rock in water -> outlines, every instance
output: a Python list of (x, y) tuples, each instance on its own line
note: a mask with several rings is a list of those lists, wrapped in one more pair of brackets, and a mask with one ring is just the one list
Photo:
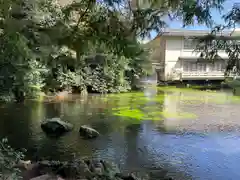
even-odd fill
[(50, 176), (52, 175), (44, 174), (46, 175), (42, 175), (31, 179), (29, 180), (65, 180), (63, 178), (55, 176)]
[(30, 165), (31, 165), (31, 161), (29, 160), (27, 161), (21, 160), (17, 163), (16, 164), (14, 167), (21, 169), (27, 170)]
[(82, 137), (89, 139), (95, 138), (99, 136), (100, 134), (99, 132), (92, 128), (88, 126), (84, 125), (80, 127), (79, 132)]
[[(29, 172), (32, 173), (28, 176), (23, 176), (23, 180), (78, 180), (132, 180), (149, 179), (148, 177), (144, 178), (139, 178), (132, 173), (125, 175), (121, 173), (118, 167), (114, 164), (103, 160), (93, 159), (71, 159), (73, 160), (63, 162), (59, 161), (51, 161), (45, 160), (35, 163), (35, 173)], [(161, 173), (157, 178), (152, 178), (155, 180), (172, 180), (170, 179), (166, 179), (164, 174), (164, 177)]]
[(41, 127), (44, 132), (51, 134), (60, 134), (71, 131), (73, 129), (73, 125), (69, 123), (63, 121), (59, 118), (50, 118), (52, 119), (48, 119), (43, 122), (42, 121)]

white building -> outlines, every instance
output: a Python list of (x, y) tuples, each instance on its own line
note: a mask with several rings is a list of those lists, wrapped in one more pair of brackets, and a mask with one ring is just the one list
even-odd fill
[[(209, 34), (209, 31), (197, 30), (187, 30), (183, 29), (177, 30), (169, 29), (171, 30), (165, 30), (162, 34), (158, 36), (153, 40), (155, 49), (153, 48), (152, 56), (154, 61), (153, 65), (156, 69), (158, 76), (159, 81), (171, 81), (194, 80), (224, 80), (224, 73), (228, 57), (226, 53), (220, 50), (218, 54), (221, 58), (213, 63), (209, 61), (200, 60), (200, 53), (194, 52), (197, 43), (192, 40), (191, 37), (202, 36)], [(226, 32), (222, 35), (230, 37), (230, 32)]]

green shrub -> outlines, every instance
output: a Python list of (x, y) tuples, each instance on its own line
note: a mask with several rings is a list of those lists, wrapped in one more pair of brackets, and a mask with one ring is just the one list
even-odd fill
[(20, 174), (20, 170), (14, 166), (20, 161), (20, 160), (24, 158), (24, 155), (22, 151), (17, 151), (10, 147), (6, 138), (5, 138), (1, 140), (0, 145), (0, 179), (3, 180), (17, 180), (21, 179)]

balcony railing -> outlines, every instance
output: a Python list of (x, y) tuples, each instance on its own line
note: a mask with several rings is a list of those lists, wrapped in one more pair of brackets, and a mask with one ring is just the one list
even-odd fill
[(205, 72), (197, 71), (191, 72), (187, 71), (189, 72), (182, 72), (181, 74), (181, 78), (182, 80), (189, 79), (210, 79), (215, 80), (216, 78), (216, 80), (220, 79), (224, 79), (224, 72)]

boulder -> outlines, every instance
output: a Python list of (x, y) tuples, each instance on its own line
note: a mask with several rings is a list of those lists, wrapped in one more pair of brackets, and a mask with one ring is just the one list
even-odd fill
[(90, 139), (98, 137), (100, 134), (99, 132), (92, 128), (86, 125), (82, 125), (84, 126), (81, 126), (79, 130), (80, 136), (84, 137), (85, 138)]
[(98, 175), (103, 175), (104, 173), (104, 166), (102, 162), (98, 160), (93, 160), (95, 159), (92, 160), (88, 162), (89, 166), (89, 167), (91, 171), (92, 172)]
[(23, 170), (22, 171), (22, 179), (25, 180), (29, 180), (31, 179), (42, 175), (41, 171), (39, 167), (38, 163), (31, 163), (28, 167), (27, 169)]
[(35, 171), (28, 171), (28, 176), (23, 176), (23, 180), (62, 180), (66, 179), (70, 180), (85, 180), (89, 179), (94, 180), (101, 180), (105, 179), (118, 180), (138, 180), (138, 178), (133, 174), (125, 175), (121, 173), (118, 167), (114, 164), (103, 160), (91, 159), (74, 159), (74, 160), (62, 162), (60, 161), (47, 161), (49, 160), (40, 161), (32, 165), (35, 165), (33, 169)]
[(59, 118), (50, 118), (52, 119), (48, 119), (42, 122), (41, 127), (44, 132), (51, 134), (61, 134), (72, 130), (73, 129), (73, 125), (69, 123), (63, 121)]
[(30, 165), (31, 165), (31, 161), (30, 160), (24, 161), (25, 160), (20, 160), (14, 167), (25, 170), (29, 169)]
[(39, 168), (39, 170), (45, 174), (49, 174), (54, 173), (64, 178), (70, 179), (74, 179), (77, 177), (86, 178), (84, 177), (89, 178), (91, 179), (94, 174), (90, 170), (87, 164), (82, 160), (76, 159), (77, 160), (67, 162), (55, 161), (46, 161), (48, 160), (40, 161), (38, 162)]
[(132, 174), (126, 175), (124, 175), (120, 173), (118, 173), (114, 176), (117, 177), (118, 177), (123, 180), (139, 180), (135, 175), (131, 173)]
[(43, 175), (30, 179), (31, 180), (64, 180), (64, 179), (60, 177), (47, 174)]

